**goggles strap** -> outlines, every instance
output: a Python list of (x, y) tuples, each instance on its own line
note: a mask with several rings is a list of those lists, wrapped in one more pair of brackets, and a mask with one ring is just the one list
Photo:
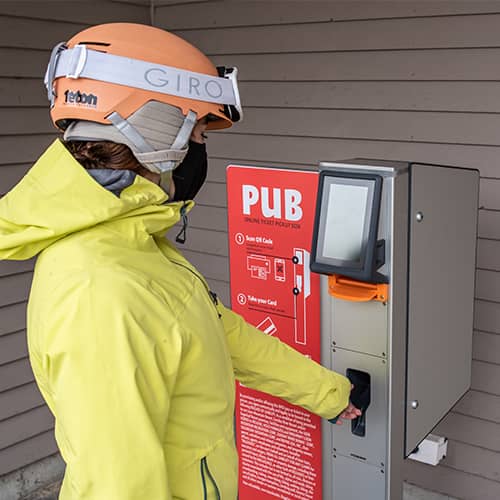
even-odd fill
[(239, 100), (236, 79), (221, 77), (183, 70), (178, 68), (162, 65), (87, 49), (82, 53), (81, 47), (77, 45), (73, 48), (60, 51), (58, 59), (54, 64), (55, 69), (52, 73), (52, 79), (60, 77), (85, 78), (112, 83), (185, 98), (228, 105), (238, 105)]
[(47, 69), (44, 78), (44, 83), (47, 90), (47, 94), (50, 104), (51, 108), (53, 107), (56, 95), (53, 88), (53, 82), (55, 77), (58, 60), (59, 56), (61, 52), (67, 49), (65, 42), (61, 42), (54, 47), (52, 51)]

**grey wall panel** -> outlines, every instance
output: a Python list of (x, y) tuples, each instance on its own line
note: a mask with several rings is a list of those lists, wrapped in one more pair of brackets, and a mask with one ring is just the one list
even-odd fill
[(0, 166), (0, 197), (7, 193), (20, 180), (31, 166), (31, 164), (16, 164), (12, 165), (6, 165)]
[[(34, 259), (30, 259), (23, 261), (0, 261), (0, 277), (19, 273), (23, 273), (28, 271), (32, 271), (34, 266)], [(1, 169), (0, 172), (1, 175)]]
[(475, 331), (473, 339), (473, 358), (480, 361), (484, 361), (490, 363), (500, 364), (500, 335), (484, 332)]
[(56, 137), (55, 130), (54, 133), (41, 135), (24, 135), (0, 136), (0, 149), (2, 153), (0, 157), (0, 165), (6, 164), (23, 163), (33, 163), (40, 155), (49, 144), (53, 142)]
[[(44, 2), (32, 1), (20, 2), (8, 1), (0, 2), (0, 58), (3, 64), (0, 73), (0, 149), (2, 153), (0, 160), (0, 196), (13, 187), (56, 136), (57, 132), (50, 122), (43, 78), (52, 47), (57, 42), (67, 40), (76, 32), (89, 25), (112, 21), (150, 22), (149, 0), (138, 0), (134, 3), (114, 2), (107, 0), (62, 2), (51, 0)], [(51, 429), (53, 422), (35, 384), (27, 353), (25, 326), (26, 320), (26, 301), (29, 291), (34, 259), (17, 262), (0, 262), (0, 475), (55, 453), (56, 448)]]
[(440, 427), (453, 437), (447, 464), (434, 468), (415, 463), (407, 464), (407, 478), (420, 486), (469, 500), (491, 500), (500, 498), (500, 481), (494, 472), (500, 470), (500, 453), (488, 449), (488, 433), (497, 432), (500, 419), (500, 396), (496, 381), (500, 376), (500, 304), (497, 275), (500, 270), (500, 182), (498, 125), (500, 106), (499, 72), (500, 36), (500, 2), (462, 1), (417, 2), (409, 1), (255, 2), (216, 2), (155, 8), (155, 22), (160, 26), (177, 30), (208, 53), (215, 63), (239, 66), (242, 98), (247, 111), (245, 121), (228, 131), (209, 133), (208, 150), (211, 156), (209, 180), (190, 219), (195, 234), (187, 245), (187, 254), (203, 270), (225, 283), (225, 252), (218, 240), (227, 229), (223, 187), (226, 164), (316, 168), (319, 161), (366, 157), (422, 162), (478, 168), (481, 173), (478, 256), (473, 363), (473, 388), (461, 400)]
[[(480, 205), (486, 209), (495, 210), (500, 210), (500, 178), (484, 178), (481, 179), (480, 194)], [(498, 176), (500, 177), (500, 170), (499, 168)]]
[[(500, 396), (485, 393), (474, 390), (470, 390), (454, 408), (455, 412), (462, 414), (484, 419), (485, 417), (490, 421), (500, 423)], [(487, 415), (485, 415), (484, 408), (488, 409)]]
[(17, 469), (51, 455), (57, 452), (57, 445), (54, 438), (52, 429), (11, 446), (1, 451), (0, 456), (0, 470), (2, 474), (6, 474)]
[[(440, 435), (444, 435), (454, 441), (478, 447), (487, 449), (494, 452), (500, 452), (500, 424), (489, 421), (482, 422), (481, 426), (477, 425), (477, 419), (468, 416), (462, 415), (452, 412), (446, 416), (442, 422), (436, 427), (434, 432)], [(467, 433), (463, 432), (465, 428), (469, 429)]]
[(11, 362), (0, 366), (0, 392), (25, 384), (33, 380), (33, 375), (30, 363), (28, 358), (22, 358), (22, 359)]
[[(472, 377), (471, 388), (477, 390), (500, 396), (500, 384), (497, 383), (500, 379), (500, 365), (486, 362), (473, 360), (472, 365)], [(484, 415), (487, 417), (487, 408)]]
[(480, 238), (495, 239), (500, 240), (500, 211), (480, 210), (479, 215), (479, 221), (478, 234)]
[(6, 106), (10, 107), (14, 106), (17, 108), (21, 107), (40, 106), (46, 108), (47, 100), (47, 94), (44, 85), (40, 78), (23, 79), (11, 78), (0, 78), (0, 106)]
[(20, 108), (11, 107), (9, 108), (0, 108), (0, 113), (2, 117), (2, 121), (0, 127), (0, 135), (17, 135), (21, 136), (28, 133), (41, 134), (55, 134), (56, 130), (52, 124), (46, 107)]
[(500, 8), (497, 1), (470, 1), (445, 0), (420, 2), (416, 1), (355, 0), (334, 0), (327, 2), (308, 2), (290, 1), (270, 2), (261, 0), (259, 1), (241, 1), (237, 8), (227, 8), (227, 2), (216, 1), (206, 2), (196, 5), (196, 12), (191, 5), (175, 5), (168, 8), (157, 8), (155, 17), (158, 25), (171, 29), (203, 28), (210, 27), (217, 28), (241, 26), (258, 26), (264, 24), (275, 25), (295, 23), (325, 23), (363, 19), (367, 20), (389, 18), (430, 16), (490, 13), (500, 13)]
[[(480, 170), (482, 177), (498, 177), (498, 156), (500, 152), (500, 145), (478, 146), (431, 143), (421, 143), (409, 141), (392, 141), (354, 139), (342, 139), (315, 137), (286, 136), (286, 130), (277, 130), (271, 135), (261, 134), (258, 128), (248, 134), (218, 132), (210, 134), (208, 147), (211, 154), (219, 158), (225, 158), (230, 162), (243, 158), (249, 162), (253, 159), (262, 162), (266, 161), (287, 163), (297, 168), (305, 164), (317, 164), (321, 161), (333, 161), (356, 157), (373, 158), (382, 158), (390, 160), (401, 160), (476, 168)], [(240, 125), (236, 125), (233, 132), (237, 132)], [(332, 113), (331, 120), (336, 119)], [(404, 123), (400, 126), (404, 128)]]
[[(455, 81), (460, 80), (485, 81), (498, 79), (500, 68), (494, 66), (494, 62), (498, 60), (500, 49), (496, 48), (480, 49), (417, 49), (410, 52), (403, 50), (388, 50), (374, 52), (368, 51), (348, 52), (285, 53), (275, 54), (233, 54), (229, 44), (225, 55), (214, 55), (211, 60), (218, 65), (234, 65), (241, 69), (241, 79), (249, 81), (273, 81), (292, 80), (329, 81), (352, 80), (370, 81), (401, 80), (432, 80)], [(203, 43), (197, 45), (203, 48)]]
[[(124, 6), (122, 2), (104, 1), (73, 0), (70, 2), (62, 2), (59, 0), (45, 0), (43, 3), (38, 0), (24, 0), (20, 2), (17, 0), (3, 0), (0, 4), (0, 13), (12, 17), (26, 17), (40, 19), (44, 19), (74, 23), (75, 19), (79, 23), (95, 23), (97, 16), (100, 22), (138, 22), (149, 23), (150, 19), (149, 11), (143, 7), (149, 4), (150, 0), (136, 1), (139, 5), (129, 4)], [(98, 9), (98, 17), (95, 13)]]
[(53, 428), (54, 424), (54, 419), (47, 406), (43, 405), (6, 420), (0, 421), (0, 451), (3, 449)]
[(497, 500), (500, 496), (500, 483), (494, 480), (484, 478), (480, 476), (471, 474), (445, 466), (431, 467), (425, 464), (409, 461), (406, 463), (405, 474), (407, 480), (424, 488), (442, 493), (465, 500)]
[[(0, 336), (21, 330), (26, 327), (26, 302), (20, 302), (20, 303), (7, 306), (0, 308)], [(4, 288), (0, 281), (0, 287)]]
[(476, 112), (500, 112), (500, 90), (495, 82), (474, 82), (382, 81), (369, 81), (365, 82), (355, 81), (319, 81), (315, 82), (299, 81), (241, 81), (240, 94), (246, 107), (291, 108), (349, 109), (443, 111)]
[(499, 258), (500, 252), (500, 241), (492, 239), (478, 239), (478, 253), (477, 258), (478, 266), (484, 269), (488, 269), (496, 271), (500, 271), (500, 262)]
[(498, 302), (500, 303), (500, 273), (497, 271), (492, 271), (478, 270), (476, 277), (476, 297), (487, 300)]
[(499, 472), (496, 466), (496, 459), (498, 452), (487, 449), (469, 445), (458, 441), (449, 440), (447, 457), (443, 460), (443, 464), (454, 469), (476, 475), (488, 479), (499, 480)]
[(435, 112), (385, 111), (305, 109), (300, 109), (300, 119), (296, 119), (299, 111), (285, 108), (275, 109), (272, 113), (264, 107), (256, 107), (246, 110), (244, 121), (236, 127), (227, 131), (227, 135), (251, 133), (273, 134), (279, 131), (280, 135), (300, 137), (317, 137), (341, 139), (366, 139), (384, 141), (410, 141), (415, 142), (484, 145), (494, 144), (498, 136), (496, 132), (500, 127), (500, 114), (479, 114)]
[(24, 358), (28, 355), (26, 340), (26, 331), (22, 329), (22, 331), (0, 336), (0, 365), (16, 360)]
[[(51, 20), (41, 20), (21, 18), (0, 15), (0, 25), (2, 28), (0, 31), (0, 46), (7, 48), (19, 48), (42, 49), (55, 46), (59, 42), (67, 40), (69, 34), (75, 33), (87, 27), (87, 25), (77, 21), (79, 16), (75, 15), (72, 21), (58, 22)], [(30, 36), (26, 36), (29, 32)]]
[[(366, 21), (308, 23), (256, 26), (241, 26), (237, 28), (222, 28), (215, 30), (209, 26), (210, 33), (207, 37), (207, 29), (197, 30), (175, 31), (178, 35), (199, 46), (203, 45), (204, 50), (210, 54), (227, 54), (300, 52), (302, 53), (324, 51), (334, 52), (341, 51), (412, 49), (430, 49), (474, 47), (500, 47), (500, 35), (498, 31), (500, 15), (496, 14), (487, 15), (402, 19), (386, 19), (372, 20), (368, 30)], [(231, 40), (229, 49), (227, 40)]]
[(6, 276), (2, 278), (0, 296), (0, 307), (21, 302), (27, 300), (28, 297), (32, 279), (32, 272)]
[(481, 300), (475, 300), (475, 306), (474, 329), (500, 334), (500, 305), (499, 303)]
[(18, 414), (39, 406), (43, 404), (44, 402), (35, 382), (30, 382), (26, 384), (0, 393), (0, 421), (9, 418)]

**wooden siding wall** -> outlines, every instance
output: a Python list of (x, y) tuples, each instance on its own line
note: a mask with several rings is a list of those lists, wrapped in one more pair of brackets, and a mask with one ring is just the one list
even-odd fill
[[(73, 34), (90, 25), (105, 22), (124, 21), (150, 23), (149, 2), (114, 2), (102, 1), (30, 1), (0, 1), (0, 195), (8, 191), (23, 175), (44, 149), (57, 135), (49, 120), (46, 94), (43, 84), (43, 77), (52, 47), (58, 42), (66, 40)], [(12, 262), (0, 261), (0, 476), (55, 453), (57, 449), (53, 436), (53, 420), (36, 387), (27, 355), (25, 324), (26, 303), (32, 278), (33, 260), (25, 262)]]
[(240, 69), (242, 98), (245, 108), (245, 122), (225, 132), (210, 133), (208, 143), (210, 162), (208, 183), (199, 195), (199, 206), (191, 213), (186, 254), (209, 279), (212, 287), (228, 302), (229, 298), (225, 179), (225, 168), (228, 163), (315, 168), (319, 161), (363, 157), (430, 162), (477, 168), (481, 173), (481, 185), (472, 388), (435, 431), (450, 438), (448, 458), (437, 468), (408, 461), (406, 478), (419, 486), (469, 500), (500, 499), (500, 81), (500, 1), (349, 1), (321, 2), (244, 2), (210, 1), (181, 5), (156, 5), (154, 24), (174, 31), (199, 46), (216, 64), (235, 65)]

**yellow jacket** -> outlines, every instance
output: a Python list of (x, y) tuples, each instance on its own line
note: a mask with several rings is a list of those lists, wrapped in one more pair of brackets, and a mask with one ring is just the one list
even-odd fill
[(214, 299), (204, 279), (163, 236), (180, 218), (180, 203), (165, 203), (167, 197), (160, 187), (139, 176), (118, 197), (102, 187), (74, 160), (61, 142), (54, 142), (12, 192), (0, 200), (0, 259), (27, 259), (39, 253), (28, 309), (28, 340), (31, 363), (39, 387), (55, 417), (55, 435), (67, 468), (59, 500), (124, 500), (211, 499), (234, 500), (237, 495), (237, 456), (234, 443), (233, 421), (236, 378), (248, 386), (275, 395), (329, 419), (336, 416), (348, 405), (349, 380), (320, 366), (274, 338), (265, 335)]

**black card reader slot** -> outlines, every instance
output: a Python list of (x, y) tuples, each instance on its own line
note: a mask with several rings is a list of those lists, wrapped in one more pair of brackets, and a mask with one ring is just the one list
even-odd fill
[(350, 400), (355, 407), (361, 410), (361, 415), (351, 421), (351, 430), (353, 434), (362, 437), (366, 436), (366, 411), (370, 404), (371, 400), (371, 376), (366, 372), (350, 368), (346, 369), (346, 375), (354, 386), (353, 391), (352, 389)]

